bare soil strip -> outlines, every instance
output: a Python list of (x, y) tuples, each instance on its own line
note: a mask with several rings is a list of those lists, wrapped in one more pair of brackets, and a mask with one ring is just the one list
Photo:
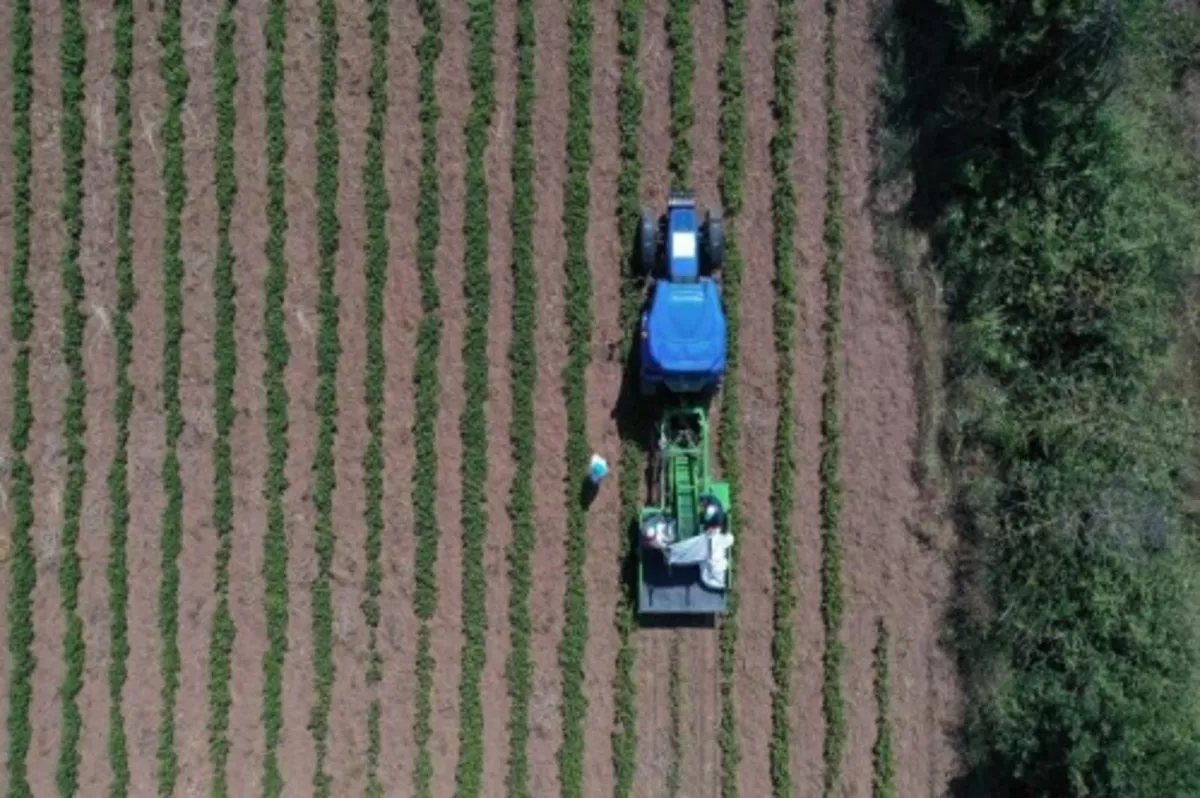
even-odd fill
[(745, 63), (747, 101), (747, 136), (745, 202), (740, 216), (739, 239), (744, 259), (742, 348), (740, 377), (743, 418), (740, 459), (743, 467), (742, 517), (738, 538), (739, 648), (734, 679), (741, 758), (739, 778), (740, 793), (745, 796), (768, 795), (771, 786), (768, 757), (771, 727), (767, 717), (773, 683), (771, 675), (772, 597), (772, 532), (771, 495), (774, 438), (777, 425), (777, 388), (773, 322), (769, 310), (773, 300), (773, 254), (772, 250), (770, 142), (775, 130), (771, 105), (774, 85), (773, 48), (764, 45), (774, 40), (775, 12), (768, 4), (752, 3), (748, 12)]
[(380, 780), (386, 795), (402, 795), (411, 788), (415, 753), (413, 722), (417, 621), (413, 608), (414, 585), (413, 554), (416, 532), (413, 527), (411, 487), (415, 454), (412, 439), (412, 421), (415, 405), (412, 381), (417, 323), (421, 314), (418, 275), (414, 255), (416, 237), (415, 212), (420, 166), (420, 133), (417, 115), (417, 60), (414, 50), (422, 29), (414, 4), (401, 4), (391, 7), (389, 58), (389, 118), (384, 151), (391, 204), (388, 221), (390, 242), (389, 273), (385, 297), (384, 348), (386, 356), (386, 381), (384, 422), (384, 528), (382, 551), (381, 633), (377, 644), (383, 660), (383, 678), (378, 691), (386, 702), (381, 722)]
[(433, 795), (453, 795), (458, 748), (460, 662), (462, 652), (461, 477), (462, 447), (458, 424), (464, 406), (462, 350), (465, 320), (463, 290), (463, 235), (465, 159), (464, 127), (470, 99), (466, 62), (468, 50), (465, 0), (442, 1), (442, 50), (436, 78), (437, 99), (441, 112), (438, 127), (438, 156), (441, 232), (437, 255), (437, 278), (441, 303), (442, 337), (439, 357), (440, 407), (436, 430), (438, 458), (438, 518), (440, 533), (437, 567), (438, 605), (430, 630), (434, 663), (430, 749), (433, 768)]
[(536, 425), (534, 484), (541, 487), (535, 494), (536, 541), (533, 556), (531, 605), (534, 668), (529, 745), (531, 794), (555, 795), (560, 791), (556, 755), (562, 740), (561, 706), (562, 682), (557, 656), (563, 623), (566, 518), (562, 492), (558, 488), (566, 477), (563, 450), (566, 434), (566, 412), (562, 397), (562, 366), (567, 361), (564, 298), (565, 243), (562, 216), (565, 163), (567, 29), (565, 4), (546, 0), (536, 3), (535, 101), (534, 106), (535, 201), (534, 256), (537, 273), (539, 318), (536, 333), (538, 377), (534, 400)]
[(135, 4), (134, 69), (131, 79), (132, 103), (134, 189), (132, 217), (133, 267), (138, 296), (131, 316), (134, 343), (131, 370), (135, 401), (130, 420), (129, 459), (130, 509), (129, 548), (129, 669), (124, 701), (130, 764), (130, 795), (149, 795), (155, 791), (155, 758), (162, 677), (159, 670), (160, 636), (158, 630), (157, 611), (160, 562), (159, 534), (164, 500), (161, 478), (164, 440), (162, 401), (158, 386), (161, 373), (163, 318), (161, 258), (164, 216), (160, 125), (165, 110), (165, 92), (160, 75), (159, 6), (146, 0)]
[(333, 795), (361, 795), (365, 786), (367, 741), (366, 724), (370, 696), (366, 684), (368, 630), (361, 608), (366, 563), (365, 493), (363, 483), (363, 456), (368, 440), (364, 386), (366, 367), (366, 298), (365, 255), (366, 225), (363, 183), (363, 164), (370, 104), (367, 93), (371, 63), (371, 51), (365, 4), (338, 4), (339, 53), (338, 82), (335, 111), (340, 146), (337, 202), (340, 233), (335, 289), (339, 298), (341, 355), (338, 362), (337, 385), (338, 422), (335, 449), (336, 487), (333, 498), (335, 545), (333, 564), (332, 596), (334, 616), (333, 656), (335, 671), (330, 728), (329, 773)]
[[(636, 631), (638, 648), (636, 670), (638, 705), (637, 726), (638, 762), (633, 791), (635, 795), (651, 797), (665, 795), (673, 755), (670, 702), (670, 654), (676, 634), (673, 630), (647, 628)], [(668, 165), (670, 149), (670, 106), (669, 83), (672, 55), (667, 43), (666, 20), (666, 0), (647, 0), (643, 17), (641, 51), (639, 69), (644, 88), (640, 147), (643, 167), (641, 190), (642, 206), (656, 212), (664, 209), (670, 184)], [(644, 497), (645, 486), (643, 478), (640, 496)]]
[[(620, 392), (623, 370), (620, 347), (622, 252), (616, 216), (617, 176), (620, 167), (617, 95), (620, 70), (615, 0), (599, 0), (593, 4), (594, 32), (593, 38), (592, 135), (593, 159), (590, 172), (591, 198), (588, 250), (593, 289), (594, 326), (586, 395), (588, 399), (588, 439), (592, 448), (606, 458), (616, 472), (621, 445), (614, 413)], [(612, 795), (614, 775), (612, 736), (614, 716), (613, 692), (619, 636), (613, 620), (623, 584), (624, 569), (620, 559), (622, 529), (618, 474), (612, 473), (589, 510), (587, 533), (588, 543), (586, 580), (589, 612), (587, 651), (585, 659), (584, 688), (589, 710), (585, 733), (585, 795)]]
[(506, 553), (513, 533), (507, 507), (515, 467), (509, 435), (512, 414), (510, 385), (509, 348), (512, 335), (512, 228), (510, 214), (513, 192), (511, 171), (516, 87), (515, 0), (501, 0), (495, 4), (496, 12), (493, 65), (496, 99), (488, 148), (485, 157), (488, 191), (490, 299), (488, 337), (488, 382), (491, 387), (485, 409), (488, 429), (488, 476), (486, 485), (488, 525), (485, 544), (487, 627), (485, 664), (481, 679), (481, 697), (483, 704), (483, 760), (482, 782), (485, 795), (499, 794), (507, 773), (509, 704), (505, 666), (509, 651), (509, 591)]
[[(687, 628), (680, 631), (681, 661), (681, 685), (680, 796), (717, 796), (720, 789), (720, 762), (719, 738), (721, 711), (719, 641), (717, 628)], [(725, 36), (723, 4), (718, 0), (702, 0), (693, 7), (692, 20), (696, 71), (692, 92), (695, 120), (691, 135), (693, 146), (691, 185), (703, 210), (719, 208), (721, 94), (718, 82), (718, 72)], [(710, 416), (711, 429), (715, 432), (720, 423), (719, 404), (714, 402)], [(717, 439), (715, 433), (711, 439), (710, 453), (715, 459)]]
[(111, 776), (106, 755), (108, 694), (109, 622), (105, 565), (108, 554), (109, 505), (106, 478), (115, 448), (115, 343), (111, 322), (116, 306), (116, 274), (112, 264), (115, 251), (115, 100), (111, 75), (113, 58), (112, 11), (106, 6), (86, 6), (82, 9), (87, 36), (84, 112), (87, 122), (84, 144), (83, 224), (79, 261), (86, 288), (85, 310), (88, 316), (83, 345), (83, 360), (88, 390), (86, 403), (85, 466), (87, 477), (84, 489), (78, 550), (82, 566), (78, 607), (83, 622), (86, 657), (82, 688), (77, 698), (82, 718), (78, 783), (81, 794), (102, 794)]
[[(13, 393), (11, 376), (16, 349), (11, 327), (11, 301), (7, 295), (0, 302), (0, 435), (0, 456), (5, 457), (5, 466), (0, 468), (0, 602), (9, 600), (12, 549), (10, 537), (13, 519), (10, 495), (12, 482), (11, 456), (12, 405)], [(14, 188), (15, 166), (12, 153), (14, 120), (13, 115), (11, 54), (7, 63), (0, 65), (0, 107), (7, 111), (0, 123), (0, 174), (8, 176), (0, 191), (0, 277), (6, 289), (11, 286), (12, 264), (14, 244)], [(0, 3), (0, 41), (12, 43), (13, 3)], [(6, 681), (0, 691), (0, 717), (7, 719), (9, 703), (9, 681), (12, 668), (10, 664), (0, 669)], [(7, 641), (9, 630), (8, 611), (0, 613), (0, 639)], [(0, 723), (0, 751), (8, 751), (8, 725)], [(7, 767), (0, 779), (0, 789), (7, 789), (10, 776)]]
[(230, 571), (230, 607), (236, 633), (233, 647), (229, 739), (233, 741), (228, 764), (229, 782), (245, 795), (258, 795), (261, 789), (265, 743), (261, 727), (263, 692), (262, 665), (267, 643), (262, 572), (262, 536), (267, 524), (263, 485), (267, 464), (265, 397), (262, 381), (265, 367), (263, 324), (263, 284), (266, 271), (266, 130), (264, 100), (265, 41), (262, 30), (263, 5), (255, 9), (239, 4), (235, 16), (237, 27), (235, 46), (239, 70), (236, 90), (237, 123), (235, 141), (238, 187), (231, 238), (235, 257), (237, 370), (233, 401), (238, 414), (233, 430), (234, 527)]
[(824, 638), (821, 615), (820, 550), (820, 414), (824, 360), (823, 327), (825, 311), (823, 218), (825, 211), (826, 152), (826, 111), (824, 85), (824, 12), (822, 0), (798, 0), (799, 34), (797, 69), (797, 147), (793, 171), (797, 201), (797, 290), (800, 303), (795, 364), (795, 398), (797, 462), (794, 515), (796, 576), (798, 580), (794, 618), (795, 656), (793, 664), (791, 720), (791, 769), (793, 784), (803, 794), (818, 794), (822, 785), (824, 724), (821, 702)]
[(911, 332), (894, 286), (890, 266), (877, 257), (868, 199), (872, 159), (869, 136), (878, 64), (871, 42), (873, 18), (870, 0), (843, 2), (837, 22), (839, 79), (838, 91), (845, 129), (846, 244), (843, 336), (845, 364), (843, 475), (846, 483), (845, 560), (848, 611), (845, 635), (848, 653), (846, 680), (848, 735), (845, 788), (848, 794), (864, 794), (870, 789), (871, 749), (875, 739), (872, 656), (881, 614), (896, 631), (892, 649), (892, 711), (897, 756), (896, 783), (898, 795), (938, 795), (945, 789), (956, 762), (946, 730), (955, 717), (955, 672), (937, 642), (943, 608), (951, 584), (945, 555), (922, 545), (916, 533), (923, 520), (912, 472), (917, 432), (918, 408), (910, 362)]
[[(289, 223), (284, 247), (289, 266), (289, 280), (284, 299), (291, 353), (285, 379), (289, 400), (289, 450), (287, 466), (288, 489), (284, 498), (288, 530), (288, 651), (283, 670), (283, 723), (279, 760), (288, 789), (306, 793), (312, 784), (314, 771), (313, 738), (307, 726), (313, 705), (314, 679), (311, 586), (316, 571), (314, 526), (315, 512), (311, 496), (317, 418), (316, 343), (318, 326), (318, 253), (315, 175), (317, 156), (315, 147), (320, 45), (317, 0), (299, 0), (288, 7), (284, 87), (288, 142), (285, 159), (286, 207)], [(251, 78), (241, 75), (238, 88)], [(239, 115), (239, 129), (245, 124)]]
[(52, 792), (58, 753), (62, 708), (59, 694), (64, 670), (63, 649), (64, 623), (57, 577), (62, 521), (62, 498), (67, 466), (62, 424), (64, 401), (70, 380), (62, 354), (62, 298), (60, 260), (67, 237), (61, 217), (63, 179), (60, 133), (61, 116), (59, 48), (60, 17), (56, 2), (37, 0), (32, 5), (33, 32), (32, 177), (32, 205), (30, 282), (36, 307), (31, 345), (30, 393), (34, 416), (27, 459), (33, 472), (33, 526), (31, 530), (38, 571), (33, 599), (34, 653), (36, 660), (29, 722), (33, 736), (27, 762), (29, 783), (35, 794)]
[(218, 8), (216, 0), (185, 3), (182, 20), (184, 57), (189, 76), (188, 99), (183, 111), (184, 157), (188, 195), (182, 214), (182, 256), (185, 268), (180, 402), (185, 425), (177, 447), (184, 488), (183, 517), (184, 537), (179, 561), (180, 581), (178, 646), (181, 659), (180, 685), (175, 714), (175, 745), (178, 758), (178, 785), (186, 792), (206, 793), (211, 779), (208, 744), (208, 652), (216, 600), (212, 587), (217, 537), (212, 521), (214, 473), (212, 444), (215, 433), (213, 379), (215, 363), (212, 344), (215, 322), (212, 278), (216, 255), (216, 228), (217, 208), (213, 169), (213, 146), (216, 124), (213, 89), (215, 25)]

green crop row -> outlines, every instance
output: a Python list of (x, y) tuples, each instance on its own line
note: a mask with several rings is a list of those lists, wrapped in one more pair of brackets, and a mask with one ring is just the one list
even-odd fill
[(317, 570), (311, 589), (314, 684), (314, 702), (310, 712), (309, 727), (315, 742), (313, 789), (317, 796), (330, 796), (332, 781), (325, 768), (329, 731), (328, 723), (335, 677), (333, 654), (333, 615), (331, 571), (335, 547), (333, 524), (333, 497), (336, 481), (333, 447), (337, 433), (337, 378), (340, 344), (338, 325), (339, 301), (335, 288), (340, 232), (338, 210), (339, 166), (340, 162), (337, 120), (334, 109), (338, 80), (338, 18), (336, 0), (322, 0), (319, 9), (320, 41), (320, 77), (316, 126), (316, 184), (318, 259), (318, 327), (316, 407), (319, 419), (313, 466), (314, 533)]
[(487, 606), (484, 543), (487, 533), (486, 487), (487, 477), (488, 320), (490, 303), (488, 190), (485, 157), (496, 100), (492, 59), (495, 25), (493, 0), (470, 0), (467, 23), (471, 46), (467, 65), (473, 97), (465, 125), (466, 157), (464, 234), (465, 245), (463, 293), (467, 320), (463, 348), (465, 405), (459, 424), (464, 455), (461, 467), (462, 491), (462, 619), (464, 636), (461, 660), (459, 750), (455, 778), (458, 795), (478, 796), (482, 788), (483, 750), (483, 711), (480, 686), (486, 655)]
[(585, 470), (588, 458), (586, 372), (589, 363), (593, 323), (592, 286), (586, 248), (590, 206), (592, 52), (593, 20), (590, 0), (572, 0), (568, 10), (568, 100), (563, 215), (567, 254), (564, 263), (568, 361), (562, 372), (567, 424), (566, 459), (566, 492), (567, 511), (564, 616), (564, 633), (558, 649), (563, 688), (562, 716), (564, 737), (557, 758), (563, 796), (582, 796), (583, 785), (584, 727), (589, 706), (583, 690), (583, 666), (589, 629), (584, 569), (587, 551), (585, 511), (578, 499), (578, 478)]
[(440, 234), (439, 179), (437, 163), (437, 126), (439, 115), (435, 83), (438, 60), (441, 52), (441, 13), (438, 0), (419, 0), (418, 7), (424, 28), (418, 47), (419, 70), (418, 85), (421, 134), (421, 166), (416, 214), (417, 234), (416, 260), (419, 272), (422, 314), (418, 329), (414, 371), (415, 403), (413, 430), (416, 464), (412, 488), (415, 530), (417, 534), (415, 572), (416, 586), (415, 611), (420, 623), (417, 645), (416, 666), (417, 687), (414, 734), (418, 750), (414, 772), (414, 792), (420, 798), (431, 795), (432, 764), (429, 750), (433, 658), (431, 653), (429, 624), (437, 610), (438, 590), (435, 571), (440, 533), (436, 508), (437, 486), (437, 457), (435, 429), (439, 405), (439, 353), (441, 337), (440, 300), (435, 271), (437, 246)]
[(872, 798), (892, 798), (895, 794), (895, 763), (890, 714), (890, 662), (889, 657), (890, 633), (885, 623), (881, 620), (879, 624), (877, 643), (874, 654), (875, 679), (874, 684), (877, 714), (877, 736), (873, 751), (873, 781)]
[(123, 699), (129, 649), (127, 626), (128, 574), (127, 569), (127, 544), (129, 524), (128, 442), (134, 392), (129, 372), (133, 351), (133, 329), (129, 316), (133, 309), (136, 293), (132, 263), (132, 203), (133, 193), (131, 76), (133, 64), (134, 22), (133, 0), (117, 0), (114, 4), (114, 51), (113, 76), (115, 81), (117, 206), (115, 271), (117, 284), (116, 310), (112, 322), (116, 353), (116, 392), (114, 408), (116, 427), (115, 448), (107, 479), (110, 507), (108, 578), (110, 625), (108, 736), (108, 756), (112, 777), (109, 798), (125, 798), (128, 794), (130, 776), (123, 710)]
[(671, 148), (668, 163), (674, 190), (691, 190), (690, 173), (692, 162), (692, 150), (691, 131), (694, 123), (695, 113), (692, 98), (692, 89), (696, 67), (693, 42), (691, 14), (693, 3), (689, 0), (670, 0), (667, 10), (666, 21), (668, 45), (672, 53), (672, 64), (669, 87)]
[(793, 518), (796, 463), (795, 446), (795, 330), (798, 312), (795, 251), (796, 219), (796, 193), (792, 168), (797, 134), (796, 84), (798, 11), (795, 0), (780, 0), (775, 35), (773, 111), (778, 126), (769, 150), (775, 183), (772, 199), (775, 271), (774, 286), (774, 319), (777, 360), (777, 404), (779, 415), (775, 444), (772, 495), (774, 538), (774, 607), (772, 649), (772, 735), (770, 747), (771, 778), (774, 796), (791, 796), (793, 791), (790, 756), (791, 732), (791, 677), (794, 660), (793, 614), (796, 602), (795, 591), (796, 570)]
[(269, 0), (264, 30), (267, 48), (264, 93), (267, 140), (267, 210), (268, 234), (265, 249), (268, 269), (264, 283), (264, 325), (266, 341), (265, 373), (268, 453), (268, 468), (263, 488), (267, 507), (267, 525), (263, 542), (263, 570), (268, 646), (263, 659), (263, 702), (262, 719), (265, 741), (263, 795), (271, 797), (280, 795), (284, 787), (277, 752), (282, 726), (282, 672), (287, 646), (288, 603), (287, 548), (283, 495), (288, 485), (285, 472), (288, 451), (289, 401), (284, 377), (290, 357), (284, 302), (289, 273), (283, 245), (287, 228), (284, 160), (286, 155), (284, 83), (287, 1)]
[(384, 318), (384, 296), (388, 273), (389, 244), (387, 218), (390, 202), (386, 180), (384, 150), (388, 104), (387, 88), (388, 76), (389, 10), (387, 0), (372, 0), (368, 12), (372, 57), (369, 92), (371, 103), (363, 170), (367, 229), (365, 266), (366, 272), (366, 371), (364, 384), (369, 440), (364, 455), (365, 511), (367, 560), (362, 607), (368, 629), (368, 657), (367, 682), (373, 694), (368, 711), (367, 798), (382, 798), (383, 789), (378, 779), (378, 766), (381, 749), (381, 705), (377, 687), (382, 677), (382, 659), (377, 647), (382, 577), (381, 552), (383, 529), (383, 424), (386, 362), (382, 333)]
[(212, 776), (211, 794), (216, 798), (225, 798), (229, 793), (227, 764), (230, 747), (228, 728), (231, 703), (232, 653), (236, 631), (229, 606), (228, 590), (234, 519), (232, 461), (230, 437), (235, 418), (234, 385), (237, 369), (236, 339), (235, 265), (230, 233), (237, 189), (236, 162), (233, 142), (236, 128), (235, 89), (238, 77), (235, 49), (236, 22), (233, 15), (235, 0), (225, 0), (217, 22), (214, 53), (216, 130), (214, 162), (217, 208), (217, 247), (213, 278), (215, 313), (214, 344), (214, 488), (213, 525), (218, 541), (214, 570), (214, 594), (218, 599), (212, 623), (209, 659), (209, 747)]
[[(718, 457), (724, 479), (729, 485), (730, 497), (729, 515), (736, 521), (740, 516), (740, 465), (738, 454), (741, 431), (741, 412), (739, 382), (740, 350), (740, 294), (743, 264), (736, 233), (737, 220), (742, 204), (745, 169), (746, 102), (744, 92), (743, 54), (748, 0), (731, 0), (725, 4), (726, 41), (719, 73), (722, 107), (721, 127), (720, 186), (725, 215), (725, 255), (723, 268), (722, 293), (727, 332), (727, 370), (723, 385), (718, 444)], [(724, 798), (736, 798), (738, 791), (737, 774), (740, 758), (734, 698), (734, 675), (738, 636), (736, 571), (728, 588), (729, 608), (720, 625), (720, 688), (722, 703), (720, 739), (721, 759), (721, 793)]]
[(58, 576), (65, 622), (64, 647), (65, 668), (60, 693), (62, 704), (62, 724), (56, 780), (60, 796), (76, 795), (80, 753), (78, 749), (83, 720), (76, 699), (82, 687), (85, 650), (83, 623), (78, 613), (78, 594), (81, 577), (81, 564), (77, 549), (84, 486), (86, 481), (85, 416), (87, 389), (83, 358), (83, 342), (88, 314), (84, 311), (85, 285), (79, 262), (82, 227), (83, 173), (86, 124), (83, 110), (86, 33), (78, 0), (68, 0), (61, 5), (61, 33), (60, 46), (62, 118), (60, 128), (63, 164), (63, 200), (61, 210), (67, 238), (60, 265), (63, 295), (62, 324), (62, 352), (70, 381), (63, 412), (63, 439), (67, 460), (63, 500), (63, 521)]
[(671, 756), (668, 763), (665, 781), (667, 794), (673, 798), (679, 795), (681, 784), (681, 771), (683, 723), (682, 719), (684, 698), (682, 687), (683, 675), (681, 671), (681, 635), (676, 631), (672, 638), (669, 654), (669, 675), (668, 693), (670, 728)]
[[(644, 0), (621, 0), (617, 10), (618, 45), (621, 68), (618, 92), (618, 115), (620, 168), (617, 180), (617, 209), (623, 273), (620, 316), (623, 339), (624, 367), (628, 369), (636, 345), (635, 330), (641, 302), (634, 246), (639, 213), (639, 190), (642, 168), (640, 157), (640, 129), (644, 94), (638, 70)], [(614, 719), (612, 737), (616, 798), (631, 798), (637, 765), (637, 687), (634, 674), (637, 653), (635, 645), (636, 607), (630, 590), (622, 589), (617, 602), (615, 622), (619, 639), (614, 682)], [(634, 539), (632, 532), (637, 520), (643, 458), (640, 442), (636, 438), (625, 437), (622, 442), (618, 480), (621, 512), (621, 538), (620, 563), (628, 562)]]
[(513, 279), (512, 336), (509, 349), (511, 416), (509, 436), (515, 467), (507, 509), (513, 532), (508, 554), (510, 649), (506, 666), (510, 702), (507, 789), (510, 798), (531, 798), (528, 752), (532, 691), (532, 625), (529, 602), (531, 590), (531, 561), (534, 544), (534, 519), (533, 479), (535, 430), (534, 391), (537, 374), (536, 332), (538, 305), (537, 275), (534, 267), (533, 230), (535, 211), (533, 139), (533, 114), (535, 91), (535, 21), (533, 0), (517, 0), (515, 38), (516, 60), (516, 94), (511, 171), (513, 188), (511, 212), (512, 243), (511, 266)]
[(183, 485), (176, 445), (183, 428), (179, 386), (181, 370), (183, 322), (183, 278), (181, 214), (187, 197), (186, 173), (184, 168), (182, 110), (187, 98), (189, 79), (184, 61), (182, 34), (182, 3), (178, 0), (166, 0), (158, 39), (162, 48), (161, 73), (166, 86), (167, 108), (162, 130), (164, 150), (163, 175), (165, 194), (165, 225), (163, 247), (164, 334), (161, 384), (164, 404), (166, 452), (162, 475), (166, 500), (162, 518), (161, 544), (162, 570), (159, 598), (159, 621), (162, 644), (160, 663), (163, 681), (157, 755), (158, 763), (158, 789), (161, 796), (173, 795), (177, 774), (174, 717), (181, 662), (178, 647), (179, 559), (183, 538), (182, 506)]
[(12, 505), (10, 587), (8, 606), (9, 705), (7, 715), (9, 798), (31, 798), (33, 792), (28, 782), (26, 758), (32, 741), (29, 717), (36, 657), (33, 653), (33, 595), (36, 585), (36, 561), (30, 532), (34, 520), (32, 503), (33, 477), (26, 455), (34, 415), (29, 388), (30, 342), (34, 317), (34, 299), (28, 280), (31, 249), (30, 226), (32, 214), (30, 189), (32, 166), (31, 108), (33, 91), (32, 20), (29, 0), (14, 0), (12, 11), (11, 54), (13, 105), (12, 126), (13, 177), (13, 257), (9, 281), (12, 337), (15, 343), (12, 372), (13, 410), (9, 441), (11, 461), (10, 499)]
[(839, 364), (841, 353), (841, 305), (844, 231), (842, 175), (842, 121), (837, 102), (837, 70), (836, 23), (838, 0), (826, 0), (826, 32), (825, 77), (827, 121), (827, 147), (826, 214), (824, 223), (826, 302), (823, 385), (821, 410), (820, 515), (822, 546), (821, 579), (821, 603), (825, 642), (823, 658), (823, 709), (826, 725), (823, 756), (825, 765), (824, 796), (833, 796), (838, 790), (846, 741), (845, 701), (842, 684), (845, 650), (841, 638), (844, 610), (840, 522), (843, 499), (843, 487), (840, 474), (841, 432), (839, 413)]

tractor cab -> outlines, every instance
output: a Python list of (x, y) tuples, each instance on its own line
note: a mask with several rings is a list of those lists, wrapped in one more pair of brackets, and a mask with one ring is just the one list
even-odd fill
[(713, 275), (723, 261), (723, 229), (719, 214), (709, 213), (701, 224), (694, 196), (689, 192), (675, 192), (669, 197), (667, 213), (657, 218), (649, 213), (642, 213), (639, 253), (644, 272), (651, 281), (651, 295), (641, 320), (640, 360), (641, 364), (640, 383), (643, 394), (653, 394), (661, 387), (674, 394), (701, 394), (716, 391), (726, 367), (726, 325), (718, 284)]

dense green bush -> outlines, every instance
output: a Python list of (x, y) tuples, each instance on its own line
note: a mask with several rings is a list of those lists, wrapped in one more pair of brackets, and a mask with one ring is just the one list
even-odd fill
[(876, 739), (872, 753), (873, 765), (872, 798), (892, 798), (895, 794), (895, 755), (891, 723), (890, 631), (882, 620), (878, 628), (877, 642), (874, 654), (874, 685), (876, 705)]

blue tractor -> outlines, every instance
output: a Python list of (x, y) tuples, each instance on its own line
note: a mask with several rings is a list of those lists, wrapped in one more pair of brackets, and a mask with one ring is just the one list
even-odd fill
[(711, 395), (718, 388), (726, 366), (726, 326), (718, 284), (713, 276), (723, 262), (723, 229), (720, 214), (708, 212), (702, 225), (694, 196), (691, 192), (671, 192), (664, 216), (643, 212), (640, 223), (638, 251), (643, 272), (651, 281), (651, 296), (641, 319), (640, 364), (640, 384), (643, 395), (653, 394), (664, 388), (670, 393)]

